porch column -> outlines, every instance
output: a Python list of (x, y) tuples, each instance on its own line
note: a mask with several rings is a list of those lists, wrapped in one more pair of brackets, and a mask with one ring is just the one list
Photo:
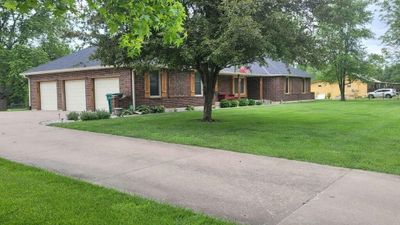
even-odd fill
[(263, 89), (264, 91), (263, 81), (263, 77), (258, 78), (260, 79), (259, 82), (259, 92), (260, 90), (259, 96), (260, 100), (263, 100), (264, 98), (264, 94)]
[(241, 92), (241, 87), (240, 89), (241, 85), (241, 82), (240, 75), (237, 76), (238, 82), (238, 86), (236, 90), (238, 91), (238, 99), (240, 99), (241, 95), (240, 96)]

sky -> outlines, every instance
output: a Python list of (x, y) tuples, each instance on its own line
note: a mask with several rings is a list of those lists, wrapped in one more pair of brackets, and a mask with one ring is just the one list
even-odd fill
[(373, 12), (373, 18), (372, 22), (368, 25), (368, 28), (373, 32), (375, 37), (364, 41), (363, 43), (369, 53), (373, 53), (380, 54), (381, 50), (384, 46), (379, 38), (387, 31), (388, 27), (382, 20), (380, 17), (380, 7), (376, 5), (373, 5), (368, 8)]

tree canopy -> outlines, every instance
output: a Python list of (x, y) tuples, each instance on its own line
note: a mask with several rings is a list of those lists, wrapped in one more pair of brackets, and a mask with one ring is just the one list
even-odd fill
[(183, 0), (182, 4), (187, 15), (184, 26), (187, 35), (182, 44), (178, 46), (166, 46), (162, 38), (162, 34), (153, 29), (153, 37), (143, 45), (142, 54), (138, 56), (129, 54), (129, 49), (118, 47), (117, 43), (126, 33), (123, 26), (119, 26), (116, 33), (105, 33), (97, 37), (99, 41), (99, 48), (97, 54), (104, 64), (137, 67), (150, 67), (154, 65), (182, 69), (194, 69), (202, 76), (205, 99), (203, 121), (212, 121), (211, 113), (213, 96), (215, 92), (215, 86), (219, 72), (228, 66), (243, 65), (256, 61), (263, 62), (266, 56), (282, 60), (286, 62), (307, 62), (315, 60), (313, 31), (314, 27), (313, 12), (324, 5), (325, 1), (281, 1), (275, 2), (251, 0)]
[(383, 38), (384, 42), (391, 47), (389, 54), (389, 57), (396, 61), (400, 61), (400, 5), (400, 0), (384, 0), (382, 4), (383, 10), (382, 9), (383, 15), (383, 19), (388, 23), (389, 27), (388, 31), (386, 33)]
[[(26, 104), (28, 99), (27, 84), (27, 80), (20, 74), (30, 68), (65, 55), (71, 52), (67, 43), (64, 35), (68, 29), (68, 24), (65, 16), (54, 17), (47, 7), (38, 5), (35, 9), (29, 9), (24, 6), (18, 10), (13, 8), (9, 1), (2, 1), (0, 5), (0, 77), (0, 86), (2, 86), (3, 94), (7, 96), (9, 104), (18, 105)], [(25, 4), (25, 1), (20, 3)]]

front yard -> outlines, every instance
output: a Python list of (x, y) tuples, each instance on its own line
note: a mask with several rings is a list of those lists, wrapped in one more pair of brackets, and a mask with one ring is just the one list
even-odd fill
[(214, 117), (217, 122), (210, 124), (200, 122), (201, 112), (188, 112), (150, 115), (126, 118), (64, 124), (58, 124), (57, 126), (74, 129), (132, 137), (136, 137), (169, 142), (223, 149), (240, 152), (299, 160), (344, 167), (363, 169), (396, 174), (400, 174), (400, 100), (383, 100), (366, 101), (362, 100), (343, 102), (333, 101), (248, 107), (233, 109), (214, 110)]
[(45, 224), (51, 225), (56, 224), (88, 224), (104, 225), (115, 224), (133, 224), (137, 225), (148, 224), (179, 224), (183, 225), (202, 224), (230, 224), (230, 223), (218, 220), (183, 209), (174, 207), (137, 197), (72, 179), (56, 175), (49, 172), (0, 159), (0, 224), (14, 225)]

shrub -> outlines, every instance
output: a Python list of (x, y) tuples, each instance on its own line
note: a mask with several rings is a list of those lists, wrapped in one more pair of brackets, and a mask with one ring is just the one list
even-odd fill
[(229, 101), (225, 99), (224, 99), (220, 101), (220, 107), (223, 108), (227, 108), (231, 106), (231, 105), (230, 101)]
[(249, 99), (248, 101), (248, 105), (250, 105), (251, 106), (256, 105), (256, 101), (253, 99)]
[(81, 113), (80, 116), (81, 120), (84, 121), (93, 120), (97, 120), (98, 118), (98, 116), (96, 112), (91, 112), (85, 111)]
[(231, 100), (230, 103), (230, 107), (237, 107), (239, 104), (240, 103), (236, 100)]
[(152, 106), (151, 108), (151, 112), (154, 113), (164, 113), (165, 111), (165, 107), (161, 105), (159, 106)]
[(326, 98), (330, 100), (331, 98), (331, 93), (329, 91), (326, 96)]
[(240, 99), (239, 102), (239, 106), (245, 106), (249, 105), (249, 103), (248, 99)]
[(194, 111), (194, 106), (191, 105), (187, 105), (186, 108), (187, 111)]
[(76, 121), (79, 120), (79, 113), (75, 112), (71, 112), (66, 115), (66, 116), (68, 120), (72, 120)]
[(104, 110), (98, 110), (100, 111), (96, 111), (97, 117), (99, 119), (109, 119), (111, 116), (112, 115), (108, 112)]
[(136, 106), (136, 111), (141, 112), (143, 114), (147, 114), (151, 113), (151, 110), (149, 106), (147, 105), (141, 105), (137, 107)]
[(262, 105), (263, 104), (262, 101), (258, 101), (257, 100), (256, 105)]

